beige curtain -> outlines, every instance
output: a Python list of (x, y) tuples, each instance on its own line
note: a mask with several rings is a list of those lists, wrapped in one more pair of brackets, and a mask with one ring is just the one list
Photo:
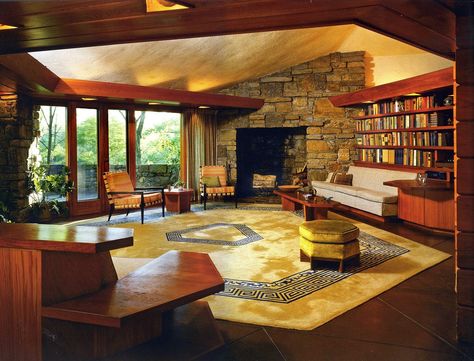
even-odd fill
[(181, 178), (185, 183), (187, 188), (193, 188), (196, 196), (199, 189), (199, 176), (200, 166), (205, 165), (215, 165), (217, 160), (216, 139), (216, 111), (194, 109), (186, 110), (183, 114), (181, 128)]

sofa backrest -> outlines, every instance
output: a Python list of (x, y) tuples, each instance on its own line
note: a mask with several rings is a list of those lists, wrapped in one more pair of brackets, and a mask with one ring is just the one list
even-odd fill
[(376, 168), (354, 166), (350, 166), (347, 173), (349, 174), (353, 174), (353, 180), (352, 185), (373, 190), (386, 192), (397, 196), (398, 189), (396, 187), (386, 186), (382, 185), (385, 181), (403, 179), (416, 179), (417, 172), (410, 172), (398, 171)]

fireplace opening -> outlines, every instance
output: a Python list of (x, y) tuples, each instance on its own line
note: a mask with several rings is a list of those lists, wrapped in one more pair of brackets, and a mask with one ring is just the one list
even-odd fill
[[(270, 195), (276, 185), (291, 184), (292, 180), (292, 176), (297, 170), (302, 168), (306, 162), (306, 127), (295, 127), (291, 128), (247, 128), (237, 129), (236, 139), (237, 169), (237, 193), (239, 198), (252, 197), (266, 195)], [(263, 178), (262, 176), (272, 176)]]

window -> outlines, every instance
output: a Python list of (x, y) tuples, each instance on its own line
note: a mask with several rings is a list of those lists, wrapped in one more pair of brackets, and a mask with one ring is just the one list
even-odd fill
[(140, 111), (135, 111), (136, 127), (136, 178), (138, 187), (165, 186), (175, 183), (179, 177), (180, 151), (180, 128), (181, 114), (176, 113)]
[[(67, 108), (62, 106), (42, 105), (39, 108), (39, 132), (29, 151), (30, 166), (41, 167), (44, 171), (45, 175), (53, 175), (63, 173), (67, 163), (66, 148)], [(62, 196), (52, 192), (44, 195), (46, 200), (57, 200), (62, 201), (66, 199)]]
[(109, 154), (109, 170), (113, 172), (120, 171), (127, 171), (127, 130), (126, 132), (127, 124), (127, 114), (126, 110), (108, 109), (108, 132)]

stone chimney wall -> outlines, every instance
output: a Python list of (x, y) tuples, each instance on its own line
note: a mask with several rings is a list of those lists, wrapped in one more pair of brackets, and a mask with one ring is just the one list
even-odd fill
[(333, 53), (261, 78), (237, 84), (220, 92), (230, 95), (261, 98), (265, 100), (263, 107), (255, 112), (240, 110), (223, 110), (218, 113), (218, 126), (217, 141), (218, 165), (230, 164), (232, 180), (236, 180), (236, 128), (300, 127), (307, 126), (306, 143), (306, 153), (309, 178), (313, 180), (324, 180), (328, 173), (340, 165), (348, 165), (355, 156), (355, 122), (350, 118), (356, 110), (333, 107), (328, 97), (365, 88), (365, 74), (364, 51), (346, 53)]
[(6, 204), (16, 221), (25, 221), (28, 207), (27, 177), (28, 159), (29, 149), (34, 137), (33, 132), (34, 125), (33, 114), (37, 116), (37, 112), (33, 112), (33, 107), (30, 99), (26, 97), (20, 96), (16, 99), (6, 100), (0, 99), (0, 200)]

